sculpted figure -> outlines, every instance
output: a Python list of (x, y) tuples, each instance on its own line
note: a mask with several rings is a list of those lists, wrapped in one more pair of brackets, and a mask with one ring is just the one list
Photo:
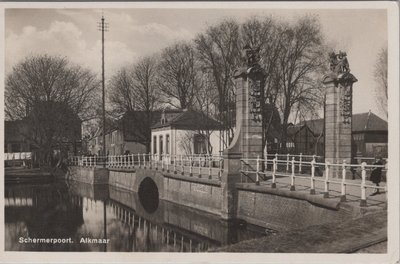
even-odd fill
[(339, 53), (337, 54), (333, 52), (332, 51), (329, 55), (330, 65), (330, 70), (334, 73), (339, 76), (350, 72), (349, 64), (347, 59), (347, 55), (346, 52), (339, 51)]

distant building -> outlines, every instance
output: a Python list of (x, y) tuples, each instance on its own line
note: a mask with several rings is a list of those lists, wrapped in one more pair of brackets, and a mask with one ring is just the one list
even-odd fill
[(28, 138), (29, 133), (29, 129), (25, 120), (17, 120), (15, 121), (5, 121), (5, 132), (4, 153), (31, 152), (32, 147)]
[(158, 123), (153, 126), (151, 133), (152, 139), (151, 154), (158, 154), (183, 155), (198, 154), (219, 154), (219, 149), (221, 130), (221, 124), (217, 121), (200, 112), (189, 110), (177, 110), (175, 111), (163, 112)]
[[(388, 123), (371, 112), (355, 114), (352, 117), (352, 124), (353, 156), (368, 157), (380, 156), (387, 157), (388, 151)], [(299, 153), (310, 155), (316, 154), (317, 155), (324, 156), (324, 119), (316, 119), (302, 122), (300, 124), (288, 126), (288, 138), (287, 147), (289, 152), (298, 154)]]
[[(144, 111), (129, 111), (124, 114), (116, 123), (113, 127), (109, 128), (105, 135), (106, 145), (106, 153), (109, 155), (122, 155), (126, 153), (136, 154), (137, 153), (150, 153), (151, 137), (151, 126), (158, 122), (161, 115), (161, 111), (153, 111), (149, 113)], [(93, 138), (88, 141), (88, 152), (93, 155), (102, 155), (103, 143), (102, 128), (99, 128)]]

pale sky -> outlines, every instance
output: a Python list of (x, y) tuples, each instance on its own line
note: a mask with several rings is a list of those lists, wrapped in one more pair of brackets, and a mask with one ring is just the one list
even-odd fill
[[(260, 17), (271, 15), (283, 20), (292, 21), (297, 17), (306, 14), (316, 14), (320, 19), (323, 33), (327, 41), (333, 45), (337, 51), (342, 50), (347, 52), (351, 71), (359, 81), (353, 85), (353, 113), (361, 113), (370, 110), (378, 115), (382, 116), (375, 102), (374, 89), (375, 85), (373, 74), (376, 57), (380, 49), (387, 46), (387, 21), (386, 10), (372, 9), (330, 10), (318, 10), (246, 9), (131, 9), (104, 9), (103, 12), (110, 29), (106, 34), (105, 57), (106, 80), (121, 67), (135, 62), (139, 57), (156, 53), (170, 44), (178, 40), (189, 40), (205, 29), (208, 25), (212, 25), (226, 18), (233, 18), (240, 22), (254, 15)], [(45, 53), (56, 55), (66, 56), (72, 62), (89, 68), (101, 77), (101, 34), (97, 29), (97, 24), (101, 19), (102, 10), (98, 9), (5, 9), (5, 64), (6, 74), (10, 72), (13, 66), (28, 55)]]

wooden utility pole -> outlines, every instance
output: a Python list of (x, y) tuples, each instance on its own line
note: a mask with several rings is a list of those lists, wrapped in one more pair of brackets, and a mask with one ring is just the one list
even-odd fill
[(108, 24), (105, 23), (105, 19), (103, 15), (102, 16), (101, 21), (99, 24), (99, 30), (101, 31), (102, 35), (102, 109), (103, 133), (103, 154), (104, 158), (107, 154), (106, 149), (106, 143), (105, 139), (106, 131), (106, 127), (105, 108), (105, 78), (104, 59), (104, 32), (109, 30), (108, 29)]

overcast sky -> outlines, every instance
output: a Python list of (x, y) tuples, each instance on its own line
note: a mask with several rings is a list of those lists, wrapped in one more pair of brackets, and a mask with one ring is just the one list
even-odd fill
[[(241, 22), (254, 15), (261, 17), (271, 15), (284, 20), (293, 21), (296, 17), (307, 14), (315, 14), (319, 16), (325, 38), (330, 43), (338, 50), (343, 50), (347, 52), (351, 71), (359, 80), (354, 86), (353, 101), (353, 113), (367, 112), (370, 108), (375, 114), (381, 115), (375, 102), (374, 89), (375, 85), (373, 74), (376, 57), (380, 49), (387, 46), (387, 21), (386, 10), (357, 10), (294, 10), (248, 9), (244, 10), (232, 9), (104, 9), (103, 12), (110, 29), (106, 34), (106, 80), (121, 67), (134, 62), (140, 57), (158, 52), (163, 48), (178, 40), (189, 40), (208, 26), (216, 23), (225, 18), (234, 18)], [(90, 68), (100, 76), (101, 72), (101, 34), (97, 28), (97, 24), (100, 20), (103, 10), (95, 9), (6, 9), (5, 16), (5, 37), (6, 41), (5, 52), (5, 65), (6, 73), (10, 72), (13, 66), (28, 55), (46, 53), (56, 55), (66, 56), (73, 62)]]

